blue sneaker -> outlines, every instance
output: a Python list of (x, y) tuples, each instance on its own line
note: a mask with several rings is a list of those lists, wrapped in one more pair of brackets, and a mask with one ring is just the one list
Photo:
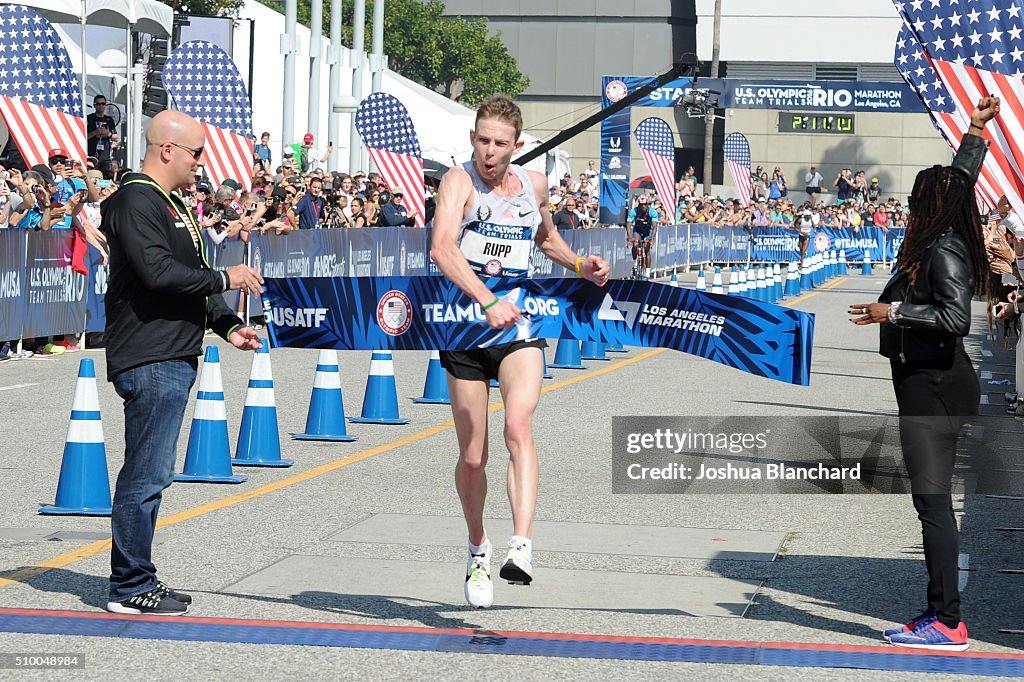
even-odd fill
[(949, 628), (933, 617), (932, 619), (923, 622), (911, 632), (896, 633), (890, 637), (889, 641), (895, 646), (908, 648), (953, 651), (965, 651), (969, 645), (966, 625), (961, 621), (955, 629)]
[(933, 611), (929, 609), (915, 617), (905, 625), (900, 627), (887, 629), (882, 633), (887, 642), (893, 635), (906, 632), (911, 632), (925, 621), (934, 620), (935, 616)]

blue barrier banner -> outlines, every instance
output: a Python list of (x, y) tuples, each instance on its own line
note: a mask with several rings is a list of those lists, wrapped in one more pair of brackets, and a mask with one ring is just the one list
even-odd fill
[(85, 331), (95, 333), (104, 331), (106, 322), (104, 302), (109, 275), (109, 265), (104, 265), (100, 252), (90, 245), (87, 255), (87, 263), (89, 272), (87, 284), (87, 306)]
[[(820, 226), (815, 229), (813, 242), (814, 252), (822, 252), (831, 250), (844, 251), (847, 262), (862, 262), (866, 253), (873, 262), (881, 262), (885, 260), (886, 250), (886, 232), (880, 227), (861, 227), (855, 232), (853, 228), (825, 228)], [(808, 256), (812, 253), (809, 249)]]
[(26, 307), (27, 284), (25, 266), (26, 230), (4, 229), (0, 231), (0, 342), (20, 338)]
[(890, 228), (886, 234), (886, 252), (887, 260), (895, 261), (898, 255), (899, 249), (903, 242), (905, 237), (906, 228)]
[(516, 304), (525, 313), (522, 322), (509, 330), (491, 330), (480, 307), (445, 277), (390, 278), (269, 278), (265, 283), (264, 306), (272, 346), (350, 350), (466, 349), (533, 337), (590, 340), (635, 346), (672, 348), (777, 381), (802, 385), (809, 383), (814, 317), (806, 313), (741, 297), (707, 294), (651, 282), (614, 280), (602, 288), (580, 279), (558, 278), (519, 280), (494, 278), (485, 281), (488, 287), (502, 299)]
[(751, 260), (761, 262), (788, 262), (799, 260), (799, 244), (798, 233), (792, 229), (777, 227), (758, 227), (752, 228), (751, 243)]
[(70, 269), (72, 237), (69, 230), (36, 231), (27, 232), (27, 297), (22, 336), (28, 338), (81, 332), (85, 327), (87, 278)]

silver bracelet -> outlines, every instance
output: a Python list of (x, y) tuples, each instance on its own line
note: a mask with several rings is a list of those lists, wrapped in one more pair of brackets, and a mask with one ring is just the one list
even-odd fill
[(896, 302), (891, 302), (887, 312), (888, 321), (892, 324), (896, 325), (897, 323), (901, 301), (894, 301)]

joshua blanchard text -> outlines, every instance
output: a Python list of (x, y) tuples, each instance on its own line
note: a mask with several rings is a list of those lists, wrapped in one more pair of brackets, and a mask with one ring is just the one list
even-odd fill
[(822, 463), (798, 466), (781, 463), (750, 464), (736, 465), (731, 463), (715, 467), (700, 463), (696, 468), (673, 462), (660, 467), (646, 467), (634, 462), (627, 467), (627, 476), (632, 480), (861, 480), (861, 466), (859, 462), (850, 467), (828, 466)]

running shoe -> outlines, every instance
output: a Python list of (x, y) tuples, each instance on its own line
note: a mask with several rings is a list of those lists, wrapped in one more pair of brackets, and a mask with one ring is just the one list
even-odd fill
[(67, 353), (72, 353), (79, 352), (80, 348), (69, 340), (65, 339), (54, 343), (56, 344), (53, 345), (63, 347)]
[(177, 616), (186, 614), (189, 609), (189, 604), (183, 603), (173, 597), (158, 586), (146, 592), (139, 594), (120, 602), (108, 602), (106, 610), (112, 613), (132, 615), (152, 615)]
[(156, 589), (166, 595), (168, 595), (173, 599), (186, 605), (191, 605), (193, 600), (190, 594), (178, 591), (171, 588), (161, 581), (158, 581)]
[(920, 649), (954, 651), (965, 651), (969, 645), (966, 625), (961, 621), (954, 630), (944, 625), (934, 617), (921, 622), (915, 629), (909, 632), (903, 632), (892, 635), (889, 640), (892, 644), (899, 647)]
[(62, 346), (58, 345), (54, 343), (48, 343), (39, 351), (38, 355), (59, 355), (63, 354), (67, 350)]
[(465, 598), (470, 605), (477, 608), (486, 608), (491, 606), (493, 602), (493, 586), (490, 576), (490, 546), (488, 543), (486, 552), (475, 554), (467, 548), (468, 558), (464, 590)]
[(515, 536), (509, 540), (507, 558), (499, 573), (500, 577), (512, 584), (529, 585), (532, 581), (532, 550), (528, 539)]
[(19, 353), (16, 352), (11, 355), (11, 360), (16, 360), (32, 358), (35, 354), (32, 350), (24, 349)]
[(915, 617), (905, 625), (900, 627), (887, 629), (882, 633), (886, 640), (889, 640), (893, 635), (906, 632), (911, 632), (922, 623), (935, 618), (933, 610), (928, 609), (921, 613)]

